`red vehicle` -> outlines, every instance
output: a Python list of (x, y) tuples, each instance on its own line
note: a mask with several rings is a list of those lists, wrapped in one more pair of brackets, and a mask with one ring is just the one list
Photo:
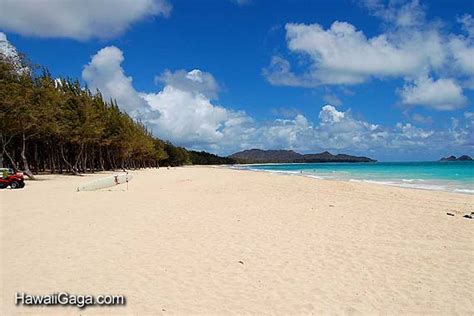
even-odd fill
[(0, 189), (7, 188), (9, 185), (11, 189), (23, 188), (25, 186), (23, 173), (19, 172), (15, 173), (12, 169), (8, 168), (0, 168), (0, 176), (1, 174), (0, 183)]

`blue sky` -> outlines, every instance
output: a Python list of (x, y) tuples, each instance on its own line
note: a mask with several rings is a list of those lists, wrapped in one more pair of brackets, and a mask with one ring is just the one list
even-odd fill
[(80, 7), (72, 1), (44, 0), (32, 10), (28, 0), (0, 1), (0, 12), (0, 29), (11, 44), (35, 62), (47, 66), (55, 77), (72, 76), (116, 99), (121, 107), (131, 115), (147, 122), (157, 136), (194, 149), (202, 149), (221, 154), (257, 147), (265, 149), (285, 148), (305, 152), (330, 151), (368, 155), (383, 160), (415, 160), (436, 159), (439, 155), (473, 153), (474, 45), (474, 4), (470, 1), (309, 1), (220, 0), (186, 1), (182, 0), (82, 1)]

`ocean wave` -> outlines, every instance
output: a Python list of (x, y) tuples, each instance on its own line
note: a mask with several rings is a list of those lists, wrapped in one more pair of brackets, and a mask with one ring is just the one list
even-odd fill
[(370, 178), (370, 173), (368, 178), (349, 178), (352, 174), (347, 171), (341, 171), (329, 170), (325, 172), (321, 170), (308, 169), (306, 170), (273, 170), (257, 168), (246, 166), (244, 169), (248, 170), (278, 174), (296, 175), (323, 180), (336, 180), (383, 185), (414, 189), (441, 191), (456, 192), (466, 194), (474, 194), (474, 189), (471, 189), (471, 186), (460, 183), (456, 181), (446, 180), (433, 180), (414, 178), (402, 178), (390, 179)]
[(474, 189), (455, 189), (454, 191), (456, 192), (463, 193), (474, 194)]
[(396, 185), (396, 183), (395, 182), (387, 181), (376, 180), (360, 179), (349, 179), (350, 182), (367, 183), (375, 184), (392, 185)]
[(326, 178), (321, 176), (308, 174), (303, 174), (307, 177), (318, 179), (326, 179), (330, 177), (326, 177)]
[(266, 172), (271, 173), (282, 174), (297, 175), (302, 174), (304, 173), (300, 171), (282, 170), (268, 170), (256, 168), (246, 168), (243, 170), (248, 170), (260, 172)]
[(297, 171), (291, 171), (287, 170), (289, 171), (277, 170), (272, 170), (267, 172), (276, 173), (291, 174), (300, 174), (303, 172)]
[(391, 181), (372, 180), (362, 179), (351, 179), (348, 181), (355, 182), (361, 182), (366, 183), (377, 184), (393, 186), (406, 188), (421, 189), (428, 190), (445, 191), (449, 191), (447, 187), (443, 185), (435, 184), (419, 184), (407, 183)]

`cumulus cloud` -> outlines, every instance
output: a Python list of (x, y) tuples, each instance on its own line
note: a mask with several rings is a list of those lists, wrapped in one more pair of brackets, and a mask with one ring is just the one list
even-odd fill
[(218, 95), (219, 90), (219, 86), (212, 74), (204, 72), (197, 69), (195, 69), (188, 72), (184, 70), (180, 70), (173, 72), (166, 70), (162, 75), (155, 77), (155, 82), (161, 82), (166, 85), (174, 87), (180, 90), (187, 91), (191, 91), (195, 93), (199, 93), (211, 99), (216, 99)]
[[(288, 23), (285, 27), (288, 50), (303, 62), (303, 70), (297, 73), (293, 71), (289, 60), (281, 56), (273, 56), (270, 65), (263, 70), (263, 74), (271, 84), (304, 87), (314, 87), (322, 85), (354, 85), (377, 79), (404, 79), (409, 87), (415, 81), (426, 84), (422, 87), (427, 89), (428, 84), (446, 89), (448, 94), (443, 97), (442, 104), (432, 98), (404, 98), (401, 103), (413, 105), (420, 105), (437, 110), (456, 109), (466, 103), (461, 88), (474, 88), (474, 25), (472, 15), (464, 15), (457, 20), (462, 25), (465, 34), (456, 34), (443, 31), (441, 23), (432, 23), (426, 20), (424, 8), (416, 0), (408, 1), (389, 1), (388, 5), (376, 0), (365, 0), (364, 4), (372, 14), (382, 19), (385, 24), (383, 33), (370, 37), (353, 25), (342, 21), (335, 21), (327, 29), (319, 24)], [(431, 82), (420, 80), (420, 78), (433, 78)], [(421, 93), (421, 88), (411, 90)]]
[(474, 89), (474, 63), (473, 59), (474, 53), (474, 18), (470, 15), (466, 14), (457, 20), (462, 24), (465, 34), (451, 35), (448, 42), (448, 46), (451, 52), (453, 71), (464, 79), (465, 88)]
[(0, 2), (0, 28), (27, 36), (70, 38), (80, 40), (86, 40), (90, 38), (111, 38), (123, 33), (131, 24), (150, 17), (159, 16), (169, 16), (172, 6), (165, 0), (87, 0), (80, 1), (70, 0), (44, 0), (40, 1), (30, 0), (5, 0)]
[(92, 58), (89, 64), (85, 66), (82, 72), (82, 77), (87, 83), (89, 88), (93, 91), (97, 89), (100, 90), (105, 99), (112, 99), (116, 100), (122, 109), (138, 119), (143, 115), (149, 115), (153, 114), (157, 115), (159, 113), (149, 113), (154, 111), (149, 107), (147, 102), (140, 96), (133, 86), (133, 79), (126, 76), (121, 65), (124, 60), (123, 52), (115, 46), (108, 46), (98, 51)]
[(220, 142), (224, 135), (223, 130), (227, 121), (244, 115), (213, 104), (205, 95), (184, 90), (170, 86), (165, 86), (163, 90), (157, 93), (148, 94), (144, 94), (143, 97), (153, 109), (157, 110), (162, 114), (159, 118), (151, 121), (154, 131), (163, 137), (184, 145), (191, 146), (211, 144)]
[(135, 118), (140, 118), (159, 137), (189, 148), (227, 154), (243, 149), (256, 148), (270, 149), (285, 148), (306, 152), (312, 152), (326, 150), (364, 154), (386, 152), (398, 152), (402, 150), (420, 151), (428, 149), (439, 148), (446, 150), (446, 146), (455, 146), (472, 150), (472, 132), (474, 117), (471, 112), (467, 112), (446, 131), (426, 130), (411, 124), (401, 122), (393, 127), (386, 127), (354, 117), (350, 110), (339, 110), (329, 103), (309, 117), (297, 112), (287, 113), (286, 117), (265, 121), (259, 121), (245, 113), (215, 103), (217, 82), (212, 75), (200, 70), (186, 70), (168, 71), (157, 77), (164, 86), (155, 93), (137, 91), (133, 86), (133, 79), (127, 76), (121, 64), (124, 58), (123, 54), (118, 48), (111, 46), (100, 50), (84, 68), (83, 77), (91, 88), (99, 88), (106, 97), (116, 99), (120, 107)]
[(462, 26), (464, 30), (470, 38), (474, 38), (474, 19), (470, 14), (466, 14), (460, 17), (459, 17), (457, 21), (462, 24)]
[(82, 76), (91, 90), (99, 89), (105, 98), (116, 100), (120, 108), (130, 114), (133, 118), (142, 120), (159, 136), (182, 145), (191, 146), (209, 146), (222, 141), (224, 128), (232, 128), (235, 122), (243, 123), (249, 120), (243, 112), (232, 111), (211, 103), (211, 98), (217, 97), (218, 85), (214, 78), (211, 74), (198, 70), (187, 71), (181, 70), (174, 72), (167, 71), (157, 78), (166, 85), (158, 93), (146, 93), (137, 91), (133, 86), (133, 79), (125, 74), (121, 64), (124, 60), (123, 52), (115, 46), (108, 46), (97, 52), (83, 69)]
[(376, 148), (387, 144), (389, 140), (389, 135), (388, 131), (376, 124), (371, 123), (353, 118), (350, 111), (338, 111), (333, 105), (324, 105), (319, 114), (319, 123), (315, 128), (316, 132), (315, 137), (318, 143), (324, 148), (340, 149), (347, 148), (362, 150), (366, 150), (370, 148)]
[(268, 67), (264, 68), (262, 72), (269, 82), (274, 85), (279, 85), (299, 87), (315, 87), (319, 85), (319, 83), (314, 81), (310, 74), (297, 75), (291, 70), (291, 66), (289, 61), (279, 56), (273, 56), (270, 64)]
[(420, 105), (442, 111), (452, 110), (462, 108), (467, 102), (467, 98), (463, 95), (462, 88), (452, 79), (442, 79), (434, 80), (428, 77), (421, 77), (410, 84), (406, 84), (400, 92), (402, 102), (407, 105)]
[(373, 15), (378, 17), (385, 21), (393, 24), (399, 27), (406, 27), (421, 26), (425, 21), (425, 13), (419, 1), (417, 0), (407, 2), (399, 1), (390, 1), (386, 4), (379, 0), (361, 0), (362, 5), (366, 6)]
[(367, 38), (364, 33), (350, 23), (335, 21), (327, 31), (320, 24), (300, 24), (290, 23), (286, 25), (286, 37), (290, 51), (302, 54), (310, 58), (311, 64), (307, 72), (300, 76), (293, 75), (288, 79), (290, 67), (289, 62), (283, 63), (281, 59), (272, 60), (271, 68), (266, 71), (269, 78), (279, 78), (279, 80), (269, 79), (272, 83), (287, 85), (286, 80), (296, 81), (303, 80), (305, 86), (327, 84), (358, 84), (374, 78), (413, 76), (425, 72), (430, 69), (439, 67), (443, 61), (443, 52), (441, 39), (436, 32), (421, 34), (406, 34), (406, 38), (397, 38), (388, 34), (384, 34), (371, 38)]
[(344, 119), (346, 113), (337, 111), (335, 107), (331, 105), (325, 105), (324, 107), (323, 105), (321, 112), (319, 113), (319, 117), (323, 125), (337, 123)]
[(0, 54), (5, 57), (8, 58), (18, 58), (18, 53), (15, 47), (9, 42), (5, 33), (1, 32), (0, 33)]
[(9, 42), (5, 33), (1, 32), (0, 33), (0, 57), (5, 58), (9, 60), (14, 64), (16, 69), (18, 73), (21, 73), (30, 71), (30, 69), (22, 63), (22, 58), (15, 47)]

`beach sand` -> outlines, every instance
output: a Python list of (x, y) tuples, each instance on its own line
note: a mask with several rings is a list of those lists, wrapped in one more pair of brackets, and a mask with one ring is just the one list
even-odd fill
[[(28, 182), (24, 190), (0, 190), (1, 222), (1, 315), (20, 314), (64, 314), (71, 313), (94, 314), (313, 314), (330, 313), (347, 314), (370, 313), (403, 314), (474, 314), (474, 221), (461, 216), (474, 210), (474, 195), (406, 189), (370, 184), (311, 179), (305, 177), (207, 167), (183, 167), (132, 171), (134, 178), (128, 188), (124, 185), (96, 192), (74, 192), (77, 185), (109, 173), (82, 176), (39, 176), (42, 181)], [(124, 294), (128, 300), (126, 306), (106, 307), (27, 307), (13, 305), (16, 291), (39, 295), (53, 294), (60, 291), (76, 294)]]

